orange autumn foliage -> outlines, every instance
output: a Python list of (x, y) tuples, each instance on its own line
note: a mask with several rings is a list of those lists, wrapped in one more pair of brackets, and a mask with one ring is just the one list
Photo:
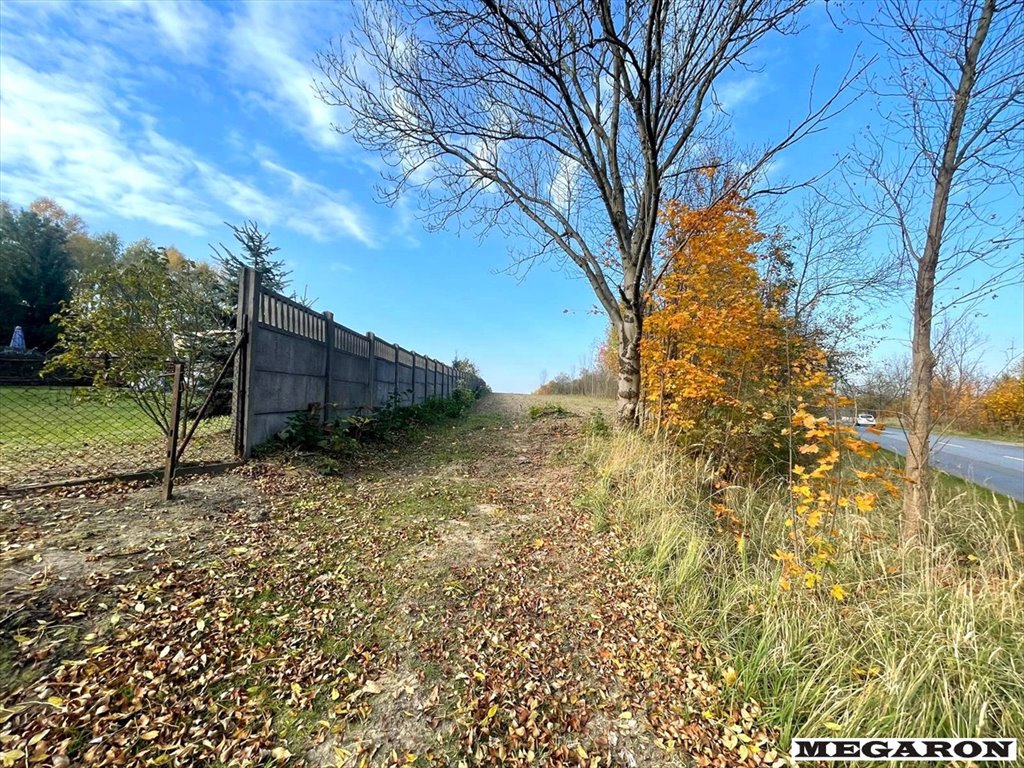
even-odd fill
[(786, 405), (779, 400), (781, 385), (790, 379), (788, 355), (799, 358), (805, 345), (792, 335), (778, 309), (779, 286), (766, 286), (758, 270), (758, 245), (767, 237), (758, 230), (756, 213), (736, 193), (705, 209), (695, 209), (671, 201), (662, 213), (667, 229), (662, 245), (666, 274), (651, 297), (641, 348), (643, 395), (649, 420), (686, 438), (715, 443), (721, 462), (762, 471), (781, 459), (777, 430), (760, 420), (765, 411), (786, 419)]
[[(857, 471), (855, 479), (844, 475), (843, 456), (853, 454), (868, 460), (877, 447), (861, 438), (852, 428), (832, 424), (826, 414), (838, 406), (824, 355), (785, 312), (788, 282), (783, 278), (771, 284), (762, 274), (785, 276), (788, 264), (780, 248), (763, 248), (767, 237), (758, 229), (756, 212), (735, 194), (706, 209), (694, 209), (673, 201), (663, 210), (665, 276), (650, 298), (641, 347), (643, 395), (648, 420), (714, 460), (719, 469), (710, 506), (721, 530), (735, 536), (740, 547), (745, 535), (740, 518), (728, 508), (726, 488), (736, 475), (759, 476), (770, 474), (787, 481), (790, 496), (789, 547), (775, 553), (780, 565), (780, 586), (825, 590), (835, 600), (845, 599), (846, 589), (829, 578), (842, 538), (843, 521), (851, 514), (870, 514), (880, 493), (895, 493), (898, 487), (877, 471)], [(760, 270), (759, 259), (775, 259)]]
[(1022, 362), (1015, 373), (1002, 376), (980, 400), (985, 426), (1009, 432), (1015, 431), (1019, 434), (1024, 429), (1024, 362)]
[(670, 202), (663, 215), (669, 229), (665, 242), (672, 264), (654, 297), (655, 308), (646, 319), (642, 349), (648, 404), (656, 407), (664, 422), (687, 428), (709, 407), (739, 405), (763, 361), (764, 342), (772, 346), (773, 339), (763, 331), (776, 320), (761, 302), (758, 291), (759, 280), (753, 248), (763, 237), (756, 229), (756, 214), (734, 195), (709, 209), (695, 210)]

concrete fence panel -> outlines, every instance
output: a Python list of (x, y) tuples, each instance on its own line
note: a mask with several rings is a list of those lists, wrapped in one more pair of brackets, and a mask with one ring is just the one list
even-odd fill
[(247, 458), (253, 449), (282, 430), (293, 415), (315, 409), (324, 420), (368, 413), (394, 403), (407, 406), (434, 397), (451, 397), (462, 380), (452, 367), (376, 337), (373, 333), (361, 334), (335, 322), (332, 312), (318, 312), (260, 286), (259, 274), (245, 268), (241, 273), (237, 328), (248, 332), (248, 342), (236, 368), (237, 394), (235, 408), (236, 451)]

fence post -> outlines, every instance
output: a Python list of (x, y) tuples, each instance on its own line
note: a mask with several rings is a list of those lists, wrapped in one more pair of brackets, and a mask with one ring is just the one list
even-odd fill
[(400, 385), (400, 355), (401, 347), (397, 344), (393, 344), (394, 352), (395, 369), (394, 370), (394, 387), (392, 401), (395, 406), (401, 406)]
[(374, 333), (369, 331), (365, 334), (368, 340), (368, 368), (367, 381), (366, 408), (368, 413), (372, 413), (375, 407), (376, 371), (376, 360), (375, 347), (376, 339)]
[[(244, 373), (246, 369), (246, 362), (251, 339), (247, 338), (245, 345), (240, 349), (234, 364), (232, 408), (232, 424), (235, 456), (241, 456), (244, 452), (244, 437), (243, 422), (246, 398)], [(248, 283), (247, 268), (243, 267), (239, 269), (235, 328), (238, 338), (248, 332), (246, 315)]]
[(438, 363), (436, 360), (432, 360), (433, 375), (432, 386), (432, 396), (436, 398), (438, 395), (437, 389), (438, 371)]
[(255, 354), (261, 297), (262, 281), (260, 273), (252, 269), (246, 269), (247, 277), (245, 316), (245, 324), (248, 340), (243, 373), (244, 385), (244, 401), (242, 415), (242, 425), (243, 443), (242, 458), (247, 459), (251, 458), (252, 446), (254, 400), (252, 396), (252, 385), (255, 366)]
[(238, 299), (236, 318), (236, 332), (245, 335), (246, 339), (236, 359), (234, 382), (233, 416), (235, 437), (235, 455), (247, 460), (251, 454), (250, 437), (251, 433), (252, 411), (251, 387), (254, 362), (253, 352), (260, 304), (261, 275), (251, 268), (242, 267), (239, 272)]
[(415, 405), (416, 399), (416, 363), (417, 355), (415, 351), (411, 351), (412, 359), (412, 374), (411, 397), (411, 405)]
[(327, 424), (330, 419), (330, 411), (333, 400), (332, 382), (333, 370), (334, 342), (334, 314), (330, 311), (324, 311), (323, 316), (325, 327), (325, 367), (324, 396), (322, 410), (323, 423)]
[(169, 416), (162, 498), (168, 502), (172, 497), (174, 476), (177, 463), (177, 446), (179, 434), (184, 367), (183, 363), (178, 362), (174, 364), (171, 397), (171, 410)]

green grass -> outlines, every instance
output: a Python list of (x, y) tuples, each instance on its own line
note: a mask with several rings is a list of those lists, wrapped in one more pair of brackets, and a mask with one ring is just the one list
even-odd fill
[(558, 403), (543, 403), (531, 405), (528, 412), (530, 419), (535, 420), (546, 417), (562, 417), (571, 415), (572, 412), (568, 410)]
[[(1010, 497), (990, 490), (964, 479), (933, 468), (932, 473), (934, 487), (933, 491), (937, 498), (947, 503), (956, 498), (966, 498), (972, 501), (992, 499), (995, 503), (1007, 508), (1014, 507), (1019, 515), (1018, 524), (1024, 527), (1024, 506)], [(881, 447), (876, 453), (876, 462), (900, 471), (904, 467), (905, 459), (902, 455)]]
[(743, 524), (744, 546), (722, 529), (710, 507), (708, 468), (667, 445), (637, 434), (589, 439), (589, 459), (597, 477), (580, 503), (592, 511), (596, 529), (615, 528), (622, 538), (626, 555), (660, 583), (675, 621), (735, 666), (740, 678), (731, 690), (738, 699), (750, 696), (760, 701), (770, 722), (781, 730), (784, 746), (792, 736), (1024, 736), (1024, 523), (1019, 504), (953, 478), (940, 477), (934, 488), (931, 538), (921, 551), (902, 546), (899, 532), (900, 499), (885, 496), (871, 513), (848, 511), (839, 524), (842, 547), (825, 578), (844, 587), (848, 595), (841, 603), (822, 593), (795, 587), (786, 593), (777, 588), (781, 565), (771, 556), (788, 545), (789, 496), (785, 489), (768, 485), (728, 490), (729, 505)]
[(139, 441), (159, 436), (161, 431), (128, 394), (113, 394), (99, 398), (91, 395), (89, 388), (77, 387), (41, 387), (0, 387), (0, 444), (11, 447), (46, 446), (76, 446), (101, 437), (106, 438), (112, 435), (125, 442)]
[[(163, 465), (165, 442), (162, 430), (127, 393), (114, 391), (99, 393), (87, 387), (21, 387), (0, 387), (0, 486), (42, 483), (146, 470)], [(232, 456), (229, 436), (230, 416), (218, 416), (202, 422), (186, 452), (185, 462), (223, 460)]]

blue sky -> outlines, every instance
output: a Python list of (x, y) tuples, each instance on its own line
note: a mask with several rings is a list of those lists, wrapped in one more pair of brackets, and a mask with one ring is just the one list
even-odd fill
[[(208, 258), (210, 242), (229, 242), (225, 221), (258, 220), (293, 270), (293, 288), (318, 298), (317, 308), (332, 310), (340, 322), (435, 357), (470, 356), (497, 390), (530, 391), (548, 374), (576, 366), (605, 328), (605, 318), (590, 311), (595, 302), (585, 282), (550, 265), (537, 265), (522, 282), (503, 272), (517, 244), (495, 234), (479, 240), (472, 232), (426, 233), (416, 218), (415, 200), (392, 209), (374, 202), (373, 187), (379, 180), (379, 161), (330, 128), (337, 115), (312, 95), (313, 53), (346, 29), (347, 4), (264, 2), (210, 5), (165, 0), (127, 3), (3, 3), (0, 40), (0, 196), (21, 206), (44, 194), (83, 216), (94, 232), (114, 230), (127, 241), (147, 236), (159, 244), (174, 245), (193, 258)], [(805, 108), (812, 77), (822, 92), (841, 77), (858, 42), (854, 33), (834, 30), (819, 5), (808, 13), (806, 29), (796, 38), (766, 41), (753, 55), (764, 71), (733, 73), (721, 86), (743, 143), (778, 137)], [(781, 158), (775, 171), (796, 179), (828, 167), (871, 119), (870, 106), (862, 102), (836, 119), (830, 127)], [(1024, 300), (1018, 285), (990, 304), (981, 323), (990, 340), (989, 367), (997, 366), (1007, 346), (1024, 347)], [(907, 335), (904, 304), (896, 298), (890, 305), (871, 308), (876, 317), (891, 317), (890, 340)], [(880, 354), (900, 348), (900, 341), (883, 341)]]

